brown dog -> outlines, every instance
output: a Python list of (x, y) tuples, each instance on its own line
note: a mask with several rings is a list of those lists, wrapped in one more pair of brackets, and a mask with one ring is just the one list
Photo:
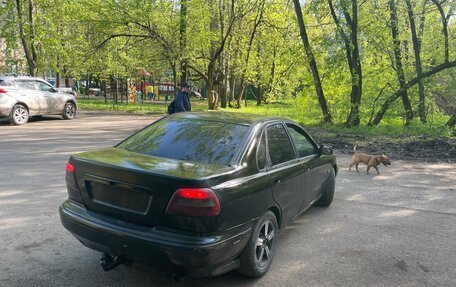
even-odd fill
[(349, 171), (351, 171), (351, 167), (355, 165), (356, 169), (359, 173), (358, 167), (359, 163), (363, 163), (367, 165), (367, 169), (366, 173), (368, 174), (371, 167), (375, 168), (378, 174), (380, 174), (378, 169), (377, 166), (381, 163), (382, 163), (386, 166), (391, 164), (391, 163), (388, 157), (384, 154), (376, 156), (372, 156), (364, 153), (357, 153), (356, 150), (356, 144), (354, 147), (354, 153), (352, 157), (352, 161), (349, 166)]

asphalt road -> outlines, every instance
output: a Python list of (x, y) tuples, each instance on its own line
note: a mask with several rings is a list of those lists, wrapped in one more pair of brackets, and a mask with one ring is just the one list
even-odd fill
[(24, 126), (11, 126), (0, 118), (0, 286), (351, 286), (456, 286), (456, 164), (411, 162), (392, 159), (392, 167), (380, 167), (381, 175), (347, 172), (349, 157), (343, 154), (338, 157), (341, 170), (337, 178), (335, 200), (330, 208), (311, 208), (280, 234), (277, 254), (270, 270), (264, 277), (255, 280), (244, 277), (235, 272), (214, 278), (190, 279), (177, 283), (172, 281), (169, 276), (144, 265), (121, 266), (111, 272), (103, 272), (98, 263), (100, 254), (83, 246), (61, 226), (57, 207), (67, 196), (64, 181), (64, 168), (70, 154), (113, 145), (134, 131), (153, 121), (152, 117), (107, 114), (81, 113), (76, 120), (66, 121), (53, 117), (33, 120)]

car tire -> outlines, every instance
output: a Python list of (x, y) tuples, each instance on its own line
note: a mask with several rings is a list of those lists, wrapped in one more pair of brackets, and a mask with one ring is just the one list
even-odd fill
[(263, 276), (268, 270), (272, 262), (275, 255), (277, 244), (278, 227), (277, 220), (273, 212), (268, 211), (259, 219), (254, 228), (245, 248), (240, 257), (241, 266), (237, 271), (247, 276), (255, 278)]
[(64, 107), (64, 109), (62, 113), (62, 117), (66, 120), (70, 120), (75, 118), (77, 109), (75, 104), (71, 102), (67, 102)]
[(13, 106), (10, 116), (10, 122), (14, 125), (22, 125), (28, 122), (29, 117), (29, 113), (26, 107), (20, 104), (17, 104)]
[(322, 195), (315, 205), (319, 206), (326, 207), (330, 206), (332, 202), (334, 197), (335, 187), (335, 170), (332, 168), (330, 168), (330, 174), (325, 183), (323, 187)]

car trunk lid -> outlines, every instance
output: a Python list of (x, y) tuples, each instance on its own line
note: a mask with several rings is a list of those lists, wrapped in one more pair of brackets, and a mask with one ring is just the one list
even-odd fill
[(178, 188), (185, 187), (205, 187), (210, 179), (214, 174), (233, 169), (229, 166), (195, 163), (144, 155), (117, 148), (109, 148), (97, 151), (83, 153), (69, 159), (75, 168), (76, 182), (81, 193), (84, 205), (90, 210), (121, 220), (127, 221), (146, 226), (157, 226), (165, 211), (171, 197)]

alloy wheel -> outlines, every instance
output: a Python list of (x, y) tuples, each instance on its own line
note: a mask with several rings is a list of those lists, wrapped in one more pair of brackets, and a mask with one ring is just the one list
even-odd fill
[(24, 107), (20, 106), (16, 108), (15, 108), (13, 112), (13, 117), (16, 123), (19, 124), (23, 124), (27, 122), (28, 120), (28, 113), (26, 109)]
[(65, 108), (65, 112), (66, 118), (70, 119), (74, 118), (76, 113), (76, 109), (74, 105), (75, 104), (68, 103), (70, 104), (67, 104)]
[(257, 264), (261, 267), (266, 266), (272, 258), (272, 254), (274, 246), (275, 232), (273, 223), (269, 219), (263, 223), (263, 225), (260, 230), (259, 235), (256, 242), (256, 258)]

